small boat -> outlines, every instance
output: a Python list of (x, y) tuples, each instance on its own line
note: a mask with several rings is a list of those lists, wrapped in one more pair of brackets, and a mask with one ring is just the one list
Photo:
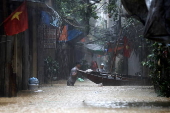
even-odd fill
[(93, 72), (88, 72), (80, 70), (77, 71), (79, 72), (85, 77), (95, 83), (98, 84), (102, 83), (104, 87), (105, 86), (117, 86), (132, 85), (151, 85), (150, 83), (150, 79), (147, 77), (132, 76), (128, 75), (113, 74), (109, 73), (103, 73), (97, 72), (91, 71)]

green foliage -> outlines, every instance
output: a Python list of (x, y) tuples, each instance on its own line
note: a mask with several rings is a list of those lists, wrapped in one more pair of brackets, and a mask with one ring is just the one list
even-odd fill
[(108, 8), (108, 14), (110, 15), (107, 15), (111, 18), (113, 15), (113, 20), (117, 20), (117, 19), (119, 15), (118, 16), (119, 12), (119, 9), (116, 3), (117, 0), (111, 0), (108, 5), (107, 10)]
[(142, 62), (143, 66), (145, 66), (149, 67), (150, 71), (150, 76), (152, 79), (155, 90), (158, 94), (159, 96), (163, 96), (170, 97), (170, 70), (169, 72), (170, 66), (170, 58), (169, 47), (164, 44), (159, 43), (155, 42), (156, 43), (152, 44), (152, 54), (148, 55), (148, 60), (146, 62)]
[(92, 4), (84, 2), (81, 0), (54, 0), (56, 1), (56, 5), (55, 3), (57, 11), (59, 12), (62, 17), (74, 17), (79, 23), (84, 24), (85, 24), (84, 22), (88, 20), (90, 17), (94, 17), (92, 18), (97, 19), (98, 17), (96, 12), (95, 11), (97, 7), (94, 5), (90, 5)]
[(93, 32), (89, 33), (94, 37), (91, 37), (91, 40), (94, 40), (92, 42), (99, 45), (103, 45), (104, 46), (105, 45), (107, 41), (111, 41), (112, 39), (110, 38), (114, 37), (110, 34), (110, 30), (108, 29), (107, 29), (96, 27), (95, 29), (91, 30)]
[(59, 70), (59, 63), (56, 61), (52, 59), (53, 58), (49, 56), (44, 60), (45, 63), (45, 67), (46, 73), (49, 77), (53, 77), (53, 76), (58, 74)]
[(125, 29), (130, 27), (134, 27), (134, 28), (140, 24), (141, 23), (137, 20), (133, 18), (128, 18), (127, 17), (126, 22), (124, 22), (122, 26), (124, 30)]
[[(122, 25), (122, 37), (126, 36), (129, 40), (130, 46), (132, 50), (133, 50), (136, 55), (139, 55), (139, 60), (140, 58), (142, 62), (143, 56), (144, 56), (148, 55), (149, 49), (146, 49), (150, 43), (149, 41), (148, 41), (143, 37), (144, 27), (139, 21), (133, 18), (126, 18), (126, 21), (125, 19)], [(141, 52), (144, 51), (146, 52)]]

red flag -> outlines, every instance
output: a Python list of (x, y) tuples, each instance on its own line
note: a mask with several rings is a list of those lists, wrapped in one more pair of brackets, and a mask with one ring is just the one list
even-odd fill
[(124, 44), (124, 56), (129, 58), (131, 54), (131, 50), (129, 45), (127, 37), (125, 37), (123, 38)]
[(4, 22), (4, 27), (6, 35), (12, 35), (17, 34), (26, 30), (27, 28), (28, 30), (28, 17), (26, 5), (26, 2), (23, 2), (13, 13), (9, 16), (8, 17)]

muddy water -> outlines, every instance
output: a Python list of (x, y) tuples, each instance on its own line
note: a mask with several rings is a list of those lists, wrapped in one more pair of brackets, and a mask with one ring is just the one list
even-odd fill
[(84, 82), (79, 82), (77, 81), (74, 87), (66, 86), (66, 81), (60, 81), (52, 86), (48, 85), (43, 85), (37, 92), (31, 91), (25, 91), (19, 92), (17, 97), (9, 98), (0, 98), (0, 113), (170, 113), (170, 98), (159, 97), (155, 94), (152, 86), (104, 86), (102, 87), (91, 82), (87, 80)]

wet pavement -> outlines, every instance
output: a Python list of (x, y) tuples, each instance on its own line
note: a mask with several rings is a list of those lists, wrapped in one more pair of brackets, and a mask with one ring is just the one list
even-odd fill
[(157, 97), (152, 86), (102, 86), (95, 84), (88, 80), (81, 82), (77, 81), (74, 87), (70, 86), (66, 86), (66, 81), (64, 80), (62, 81), (56, 81), (54, 85), (47, 84), (42, 86), (36, 91), (23, 91), (19, 92), (17, 97), (8, 98), (2, 97), (0, 99), (0, 113), (170, 113), (170, 98), (161, 97)]

